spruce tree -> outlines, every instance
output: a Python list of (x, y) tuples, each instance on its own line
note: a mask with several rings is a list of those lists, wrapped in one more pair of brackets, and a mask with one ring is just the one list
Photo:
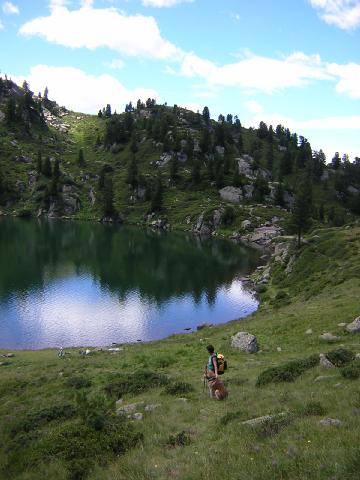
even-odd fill
[(52, 170), (51, 165), (50, 158), (47, 156), (44, 161), (42, 165), (42, 172), (45, 177), (50, 178), (52, 174)]
[(163, 189), (160, 172), (157, 176), (152, 194), (151, 199), (151, 211), (153, 212), (157, 212), (161, 210), (162, 209), (163, 201)]
[(171, 160), (170, 163), (170, 177), (172, 181), (176, 182), (178, 178), (178, 174), (179, 164), (177, 154), (173, 155)]
[(298, 189), (295, 196), (295, 202), (291, 216), (290, 221), (290, 225), (293, 230), (297, 233), (298, 241), (298, 248), (301, 244), (301, 237), (306, 230), (310, 227), (311, 223), (312, 196), (311, 189), (311, 185), (309, 181), (302, 180), (299, 185)]
[(85, 166), (85, 160), (84, 153), (82, 148), (80, 148), (78, 154), (78, 165), (81, 167)]
[(135, 155), (133, 155), (130, 162), (129, 162), (126, 181), (133, 189), (137, 187), (138, 183), (138, 169), (136, 161)]
[(201, 168), (200, 163), (198, 160), (194, 160), (192, 168), (191, 176), (192, 182), (195, 185), (199, 184), (201, 180)]

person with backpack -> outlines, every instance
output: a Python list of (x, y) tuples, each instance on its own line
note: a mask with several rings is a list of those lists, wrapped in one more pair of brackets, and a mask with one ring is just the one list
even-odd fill
[(227, 368), (227, 362), (222, 354), (217, 354), (214, 349), (213, 345), (208, 345), (207, 350), (210, 356), (209, 357), (208, 362), (205, 368), (204, 377), (204, 381), (207, 380), (209, 389), (209, 394), (211, 398), (215, 398), (218, 400), (222, 400), (227, 397), (228, 393), (222, 381), (217, 377), (222, 374)]

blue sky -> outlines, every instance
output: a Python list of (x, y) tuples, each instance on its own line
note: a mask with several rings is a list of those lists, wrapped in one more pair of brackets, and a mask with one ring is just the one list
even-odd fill
[(307, 137), (315, 149), (324, 149), (330, 162), (333, 152), (348, 153), (351, 159), (360, 154), (360, 0), (191, 0), (26, 0), (0, 1), (0, 70), (17, 81), (28, 80), (32, 89), (36, 92), (48, 86), (51, 98), (74, 110), (94, 113), (108, 102), (120, 112), (130, 99), (154, 97), (161, 103), (176, 104), (200, 111), (207, 104), (214, 119), (220, 114), (237, 114), (244, 126), (258, 126), (260, 119), (275, 126), (280, 123)]

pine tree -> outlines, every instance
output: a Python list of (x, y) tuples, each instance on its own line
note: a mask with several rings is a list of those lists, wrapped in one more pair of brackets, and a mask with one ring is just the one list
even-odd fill
[(206, 106), (205, 106), (202, 113), (203, 118), (206, 124), (208, 124), (210, 120), (210, 115), (209, 108)]
[(12, 124), (16, 119), (16, 104), (14, 99), (11, 95), (7, 102), (5, 108), (5, 119), (7, 124)]
[(284, 192), (283, 187), (281, 182), (279, 183), (278, 183), (275, 190), (274, 201), (275, 205), (277, 205), (283, 207), (284, 205)]
[(311, 223), (311, 216), (312, 200), (311, 185), (308, 181), (302, 180), (298, 188), (298, 190), (295, 196), (295, 202), (291, 216), (290, 221), (290, 225), (292, 229), (294, 229), (297, 234), (298, 240), (298, 248), (301, 244), (301, 237), (304, 232), (310, 227)]
[(48, 156), (45, 159), (45, 160), (42, 165), (42, 172), (45, 177), (50, 178), (52, 174), (52, 171), (50, 159)]
[(54, 165), (53, 171), (52, 174), (52, 178), (57, 181), (59, 181), (58, 180), (60, 176), (60, 164), (58, 159), (56, 159)]
[(81, 167), (85, 166), (85, 160), (84, 153), (82, 148), (80, 148), (78, 154), (78, 165)]
[(191, 175), (192, 183), (195, 185), (199, 184), (201, 180), (201, 169), (200, 162), (197, 160), (196, 159), (193, 163)]
[(161, 180), (161, 176), (162, 175), (158, 174), (152, 194), (151, 201), (151, 207), (150, 207), (152, 212), (160, 211), (162, 209), (163, 199), (163, 188)]
[(128, 167), (126, 182), (134, 189), (137, 187), (138, 183), (138, 169), (136, 161), (135, 155), (133, 155), (129, 164)]
[(173, 155), (170, 164), (170, 177), (172, 181), (176, 182), (176, 181), (178, 178), (178, 174), (179, 164), (177, 154)]

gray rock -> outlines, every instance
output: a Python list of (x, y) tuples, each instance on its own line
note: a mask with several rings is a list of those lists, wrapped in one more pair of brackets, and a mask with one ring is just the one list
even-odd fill
[(95, 190), (91, 187), (90, 186), (89, 194), (88, 194), (90, 202), (92, 206), (95, 204), (96, 200)]
[(179, 401), (183, 403), (187, 403), (188, 401), (188, 399), (186, 398), (181, 397), (176, 399), (178, 400), (176, 401)]
[(360, 359), (360, 353), (357, 353), (355, 356), (356, 359)]
[(258, 345), (257, 340), (255, 336), (247, 332), (239, 332), (231, 338), (231, 346), (245, 352), (250, 353), (254, 353), (258, 351)]
[(239, 204), (242, 199), (242, 192), (240, 188), (232, 187), (233, 186), (228, 186), (219, 190), (220, 197), (225, 201), (232, 203)]
[(251, 427), (255, 427), (260, 425), (271, 420), (287, 417), (287, 413), (285, 412), (281, 412), (281, 413), (273, 415), (267, 415), (248, 420), (242, 422), (242, 425), (246, 425)]
[(161, 404), (150, 404), (145, 406), (145, 411), (150, 412), (154, 411), (155, 410), (161, 406)]
[(136, 413), (135, 413), (131, 415), (131, 419), (137, 421), (142, 421), (143, 419), (143, 414), (139, 412), (138, 412)]
[(343, 322), (342, 322), (337, 325), (340, 327), (346, 327), (347, 323)]
[[(133, 412), (138, 408), (145, 404), (144, 403), (143, 401), (140, 402), (124, 405), (123, 406), (121, 401), (119, 408), (117, 408), (116, 412), (118, 415), (123, 414), (125, 414)], [(118, 400), (117, 404), (119, 402)]]
[(360, 333), (360, 316), (359, 316), (351, 323), (346, 326), (346, 330), (351, 333)]
[(251, 199), (253, 197), (254, 191), (254, 186), (250, 184), (248, 184), (243, 186), (243, 192), (245, 199)]
[(334, 342), (340, 339), (336, 336), (329, 332), (326, 332), (319, 336), (320, 339), (327, 342)]
[(320, 356), (320, 366), (324, 368), (335, 368), (335, 367), (327, 358), (325, 354), (321, 353), (320, 352), (319, 358)]
[(359, 189), (354, 187), (350, 185), (347, 189), (348, 193), (353, 194), (355, 195), (359, 193)]
[(241, 228), (245, 230), (250, 228), (252, 225), (251, 221), (249, 220), (244, 220), (241, 224)]
[(239, 158), (235, 159), (235, 161), (238, 161), (238, 165), (239, 173), (247, 177), (251, 177), (251, 179), (254, 175), (254, 171), (251, 167), (253, 161), (255, 160), (249, 155), (244, 154), (246, 155), (243, 155)]
[(314, 331), (310, 328), (305, 332), (307, 335), (311, 335), (313, 332)]
[(342, 424), (342, 422), (338, 419), (326, 418), (319, 421), (319, 423), (323, 426), (341, 426)]

